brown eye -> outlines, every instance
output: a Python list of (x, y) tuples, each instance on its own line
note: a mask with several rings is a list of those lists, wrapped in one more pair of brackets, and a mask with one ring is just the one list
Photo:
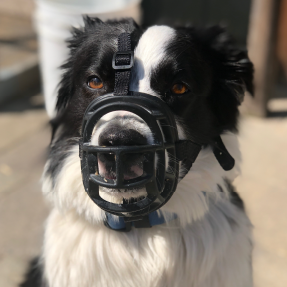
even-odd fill
[(187, 92), (188, 90), (188, 89), (186, 85), (182, 83), (178, 83), (173, 85), (171, 90), (172, 92), (172, 93), (180, 95), (181, 94), (183, 94)]
[(98, 77), (95, 77), (91, 78), (88, 82), (88, 86), (93, 89), (101, 89), (103, 87), (103, 83)]

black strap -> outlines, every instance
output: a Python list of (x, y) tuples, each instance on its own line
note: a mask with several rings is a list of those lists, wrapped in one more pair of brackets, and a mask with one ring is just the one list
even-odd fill
[[(182, 179), (188, 172), (192, 166), (196, 159), (201, 149), (201, 145), (188, 140), (181, 140), (176, 143), (175, 147), (176, 147), (177, 160), (182, 161), (183, 166), (184, 168), (184, 172), (181, 176)], [(234, 159), (227, 150), (220, 136), (215, 138), (213, 145), (213, 152), (217, 160), (223, 169), (227, 171), (232, 169), (235, 165), (235, 161)]]
[[(109, 213), (105, 212), (105, 214), (104, 225), (109, 228), (116, 231), (123, 232), (128, 232), (130, 231), (132, 226), (133, 226), (136, 228), (151, 228), (152, 226), (150, 222), (149, 217), (148, 215), (144, 216), (141, 216), (137, 218), (133, 218), (125, 217), (123, 218), (124, 222), (124, 226), (122, 226), (122, 222), (119, 222), (119, 224), (117, 227), (113, 226), (110, 226), (109, 221), (110, 218), (111, 220), (111, 216)], [(118, 218), (118, 221), (122, 220), (120, 219), (122, 218)], [(119, 225), (122, 228), (118, 228)]]
[(188, 173), (196, 159), (201, 149), (201, 145), (188, 140), (181, 140), (175, 143), (175, 144), (177, 159), (177, 160), (182, 161), (183, 169), (183, 174), (181, 174), (181, 178), (182, 178)]
[(118, 40), (118, 51), (114, 54), (112, 64), (113, 67), (116, 71), (115, 76), (115, 80), (114, 95), (127, 95), (127, 94), (129, 90), (130, 72), (134, 62), (134, 54), (132, 50), (131, 52), (131, 41), (130, 34), (128, 33), (123, 33), (119, 35)]
[(128, 224), (126, 223), (130, 223), (132, 222), (136, 229), (137, 228), (150, 228), (151, 226), (149, 219), (149, 217), (147, 214), (146, 216), (142, 216), (138, 218), (125, 218), (125, 223)]
[(181, 161), (188, 158), (191, 162), (194, 162), (198, 155), (201, 149), (201, 145), (188, 140), (180, 140), (175, 144), (176, 150), (177, 158), (180, 162)]
[(213, 147), (213, 152), (216, 158), (223, 169), (227, 171), (232, 169), (234, 167), (235, 163), (235, 162), (234, 158), (230, 155), (225, 146), (220, 136), (219, 136), (215, 139)]

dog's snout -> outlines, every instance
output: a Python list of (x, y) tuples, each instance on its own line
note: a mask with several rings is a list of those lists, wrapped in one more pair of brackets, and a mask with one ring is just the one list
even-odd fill
[(137, 131), (132, 129), (123, 129), (120, 127), (114, 127), (116, 126), (109, 128), (108, 130), (104, 130), (99, 136), (99, 145), (102, 146), (123, 146), (142, 145), (147, 145), (147, 138)]

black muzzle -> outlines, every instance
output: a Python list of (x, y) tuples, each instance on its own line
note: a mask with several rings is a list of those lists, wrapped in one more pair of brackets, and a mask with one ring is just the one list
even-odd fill
[[(170, 160), (166, 167), (166, 157), (168, 152), (170, 159), (176, 159), (176, 144), (178, 141), (178, 135), (177, 128), (173, 114), (169, 108), (159, 99), (146, 94), (134, 92), (129, 92), (129, 94), (124, 96), (114, 96), (114, 94), (108, 94), (94, 100), (87, 109), (84, 118), (83, 126), (82, 163), (82, 169), (84, 186), (89, 195), (96, 204), (104, 210), (110, 213), (120, 216), (131, 216), (135, 217), (145, 215), (161, 207), (171, 196), (175, 190), (177, 185), (179, 166), (178, 161)], [(126, 146), (111, 146), (107, 147), (97, 146), (92, 146), (89, 144), (93, 130), (98, 121), (105, 115), (110, 112), (124, 110), (137, 115), (147, 124), (150, 129), (154, 139), (154, 143), (150, 145)], [(99, 186), (114, 189), (129, 190), (133, 189), (146, 188), (147, 197), (137, 202), (130, 204), (116, 204), (108, 202), (102, 199), (99, 194)], [(132, 179), (124, 179), (125, 162), (123, 157), (129, 154), (141, 154), (143, 158), (143, 175)], [(115, 172), (116, 174), (114, 179), (107, 179), (100, 175), (98, 163), (98, 157), (102, 154), (110, 154), (115, 160)]]
[[(179, 141), (177, 127), (173, 113), (165, 102), (154, 96), (142, 93), (128, 91), (130, 71), (134, 60), (130, 42), (130, 36), (127, 32), (119, 35), (118, 44), (118, 51), (114, 56), (112, 65), (116, 71), (115, 89), (113, 93), (98, 97), (92, 101), (86, 110), (83, 120), (82, 131), (82, 139), (80, 143), (80, 153), (83, 182), (86, 191), (93, 201), (106, 212), (128, 218), (139, 219), (158, 209), (168, 201), (176, 189), (179, 175), (179, 161), (183, 161), (188, 171), (201, 149), (203, 143), (195, 143), (187, 140)], [(90, 143), (94, 128), (100, 119), (107, 114), (115, 111), (128, 111), (140, 117), (150, 129), (154, 139), (152, 144), (126, 146), (122, 145), (110, 146), (94, 146)], [(124, 202), (120, 204), (111, 203), (103, 199), (99, 193), (99, 186), (111, 189), (125, 191), (145, 188), (147, 197), (135, 202)], [(130, 179), (125, 177), (125, 158), (134, 154), (141, 154), (142, 166), (142, 175)], [(219, 136), (214, 146), (214, 153), (224, 169), (232, 169), (234, 161), (225, 148)], [(113, 160), (113, 166), (114, 174), (113, 178), (107, 178), (100, 174), (99, 167), (99, 158), (104, 155), (109, 155)]]

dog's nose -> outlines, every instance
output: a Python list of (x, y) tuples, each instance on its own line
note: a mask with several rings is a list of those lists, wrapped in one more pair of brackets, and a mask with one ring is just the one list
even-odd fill
[(147, 139), (141, 134), (137, 131), (132, 129), (122, 129), (122, 127), (112, 127), (108, 129), (106, 129), (100, 134), (99, 139), (99, 145), (102, 146), (123, 146), (142, 145), (146, 145), (147, 143)]
[[(99, 146), (123, 146), (146, 145), (148, 140), (141, 134), (137, 131), (132, 129), (123, 129), (120, 127), (115, 126), (108, 129), (106, 129), (100, 134), (99, 139)], [(136, 178), (144, 174), (143, 167), (143, 163), (145, 159), (144, 154), (138, 154), (133, 153), (129, 154), (125, 154), (122, 159), (125, 163), (123, 168), (124, 180), (130, 180)], [(98, 155), (98, 161), (99, 173), (103, 178), (116, 180), (116, 168), (115, 155), (111, 153), (109, 154), (103, 153)]]

